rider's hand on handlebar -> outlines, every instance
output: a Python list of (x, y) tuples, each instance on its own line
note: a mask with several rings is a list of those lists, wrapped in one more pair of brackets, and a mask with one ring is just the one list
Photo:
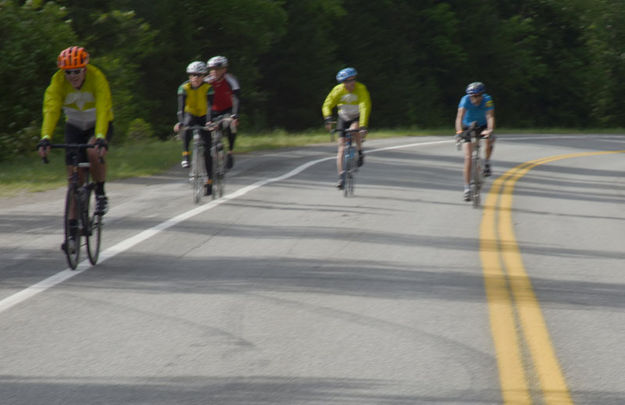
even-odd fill
[(176, 134), (177, 133), (180, 131), (182, 124), (179, 122), (175, 124), (173, 130)]
[(334, 124), (333, 118), (331, 117), (325, 117), (324, 120), (326, 130), (329, 131), (332, 129), (332, 125)]
[(367, 133), (368, 135), (368, 131), (367, 127), (363, 126), (362, 125), (359, 129), (359, 133), (362, 138), (366, 137)]
[(237, 114), (232, 114), (230, 117), (230, 119), (232, 120), (231, 127), (232, 125), (235, 129), (236, 128), (238, 127), (239, 119), (239, 115)]
[(95, 145), (97, 149), (98, 155), (103, 158), (106, 154), (108, 150), (108, 144), (105, 138), (96, 138)]
[(492, 132), (492, 130), (486, 129), (482, 131), (481, 134), (484, 138), (486, 138), (490, 137), (490, 136)]
[(45, 158), (49, 152), (51, 147), (51, 144), (48, 138), (42, 138), (37, 145), (37, 147), (40, 157)]

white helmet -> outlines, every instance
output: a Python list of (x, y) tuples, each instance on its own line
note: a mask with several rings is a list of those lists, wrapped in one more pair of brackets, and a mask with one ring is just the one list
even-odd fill
[(187, 66), (186, 71), (187, 74), (200, 74), (204, 75), (207, 74), (208, 70), (206, 64), (202, 61), (193, 61)]
[(228, 65), (228, 60), (226, 57), (222, 56), (215, 56), (211, 58), (210, 58), (207, 63), (209, 69), (227, 67)]

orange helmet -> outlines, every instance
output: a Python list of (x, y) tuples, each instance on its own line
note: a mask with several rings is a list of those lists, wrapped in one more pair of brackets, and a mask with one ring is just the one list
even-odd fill
[(83, 68), (88, 64), (89, 60), (89, 54), (81, 47), (73, 46), (61, 51), (57, 59), (57, 66), (61, 69), (70, 69)]

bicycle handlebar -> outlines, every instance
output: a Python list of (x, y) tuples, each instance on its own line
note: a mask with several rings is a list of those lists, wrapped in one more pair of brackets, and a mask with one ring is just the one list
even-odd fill
[[(97, 148), (97, 145), (93, 144), (51, 144), (48, 146), (52, 149), (72, 149), (78, 151), (82, 150), (87, 149)], [(43, 163), (48, 164), (49, 161), (46, 155), (42, 159)], [(105, 162), (102, 156), (100, 156), (99, 159), (102, 164)]]
[(231, 125), (234, 120), (233, 118), (229, 117), (228, 117), (224, 114), (223, 114), (216, 117), (214, 118), (216, 119), (209, 121), (213, 124), (212, 125), (208, 125), (209, 129), (212, 131), (216, 129), (216, 128), (220, 126), (223, 128), (225, 128)]
[(180, 129), (183, 130), (208, 130), (207, 126), (197, 125), (193, 125), (191, 126), (181, 126)]

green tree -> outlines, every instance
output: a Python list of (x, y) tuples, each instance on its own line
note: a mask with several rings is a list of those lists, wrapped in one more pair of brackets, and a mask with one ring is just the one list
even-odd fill
[(322, 122), (321, 117), (321, 104), (334, 83), (334, 77), (337, 71), (341, 67), (336, 58), (337, 48), (337, 40), (334, 36), (336, 26), (339, 22), (340, 17), (346, 15), (338, 0), (329, 0), (310, 2), (304, 2), (297, 0), (290, 0), (285, 3), (288, 20), (285, 34), (260, 61), (262, 72), (261, 88), (265, 96), (267, 120), (266, 125), (273, 128), (300, 129), (320, 126)]
[(66, 19), (65, 11), (56, 4), (48, 3), (42, 6), (39, 2), (29, 2), (20, 6), (16, 1), (0, 1), (0, 79), (0, 86), (4, 95), (0, 104), (0, 159), (18, 153), (34, 149), (34, 138), (38, 137), (43, 94), (56, 68), (56, 59), (60, 50), (76, 41), (76, 37)]

